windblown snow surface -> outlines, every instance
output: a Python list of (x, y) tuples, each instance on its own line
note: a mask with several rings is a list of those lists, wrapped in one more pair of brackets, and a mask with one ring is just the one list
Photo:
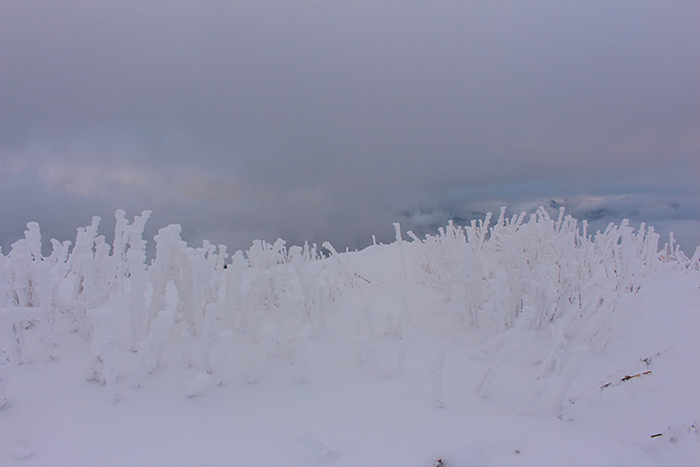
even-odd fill
[(592, 236), (571, 217), (550, 218), (542, 209), (534, 217), (502, 217), (462, 227), (448, 225), (436, 236), (419, 239), (397, 230), (397, 242), (339, 255), (331, 245), (295, 247), (256, 241), (248, 252), (228, 256), (223, 248), (186, 246), (176, 225), (160, 229), (155, 260), (147, 264), (141, 234), (148, 212), (129, 223), (119, 211), (114, 245), (97, 235), (98, 220), (79, 232), (74, 246), (53, 242), (54, 254), (44, 258), (37, 224), (0, 259), (0, 321), (1, 325), (0, 408), (0, 466), (183, 466), (394, 466), (398, 467), (593, 466), (700, 466), (700, 277), (697, 254), (689, 260), (672, 243), (661, 249), (653, 229), (634, 231), (624, 222)]

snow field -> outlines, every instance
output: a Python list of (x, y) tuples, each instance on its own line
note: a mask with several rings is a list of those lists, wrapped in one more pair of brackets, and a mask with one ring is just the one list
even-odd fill
[(147, 212), (130, 225), (119, 211), (115, 244), (110, 247), (97, 235), (98, 221), (80, 231), (74, 248), (55, 242), (53, 255), (42, 258), (38, 226), (28, 226), (28, 235), (6, 256), (0, 255), (2, 348), (7, 361), (0, 369), (7, 405), (0, 413), (0, 465), (142, 466), (335, 465), (432, 466), (441, 458), (446, 466), (569, 465), (691, 466), (699, 459), (700, 383), (700, 297), (697, 258), (688, 259), (671, 244), (660, 250), (652, 229), (635, 232), (624, 223), (590, 237), (569, 216), (551, 220), (543, 210), (527, 221), (521, 215), (459, 227), (449, 225), (436, 236), (404, 242), (397, 226), (397, 242), (341, 255), (325, 244), (326, 258), (313, 246), (285, 248), (284, 242), (255, 242), (249, 251), (228, 257), (223, 247), (190, 248), (180, 239), (178, 226), (168, 226), (157, 235), (157, 257), (147, 266), (141, 236)]

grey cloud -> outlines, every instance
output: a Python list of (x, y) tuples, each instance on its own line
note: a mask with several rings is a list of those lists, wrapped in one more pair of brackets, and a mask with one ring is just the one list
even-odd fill
[(413, 218), (417, 228), (431, 226), (455, 213), (468, 218), (470, 205), (483, 202), (517, 204), (550, 197), (615, 196), (631, 193), (694, 195), (700, 173), (700, 85), (698, 2), (642, 3), (632, 1), (438, 2), (221, 1), (189, 1), (7, 0), (0, 23), (0, 171), (20, 170), (32, 184), (4, 184), (2, 204), (13, 203), (38, 213), (50, 206), (65, 212), (90, 207), (106, 219), (118, 207), (137, 215), (143, 208), (155, 210), (150, 223), (183, 222), (183, 233), (196, 240), (211, 234), (244, 248), (252, 235), (360, 246), (374, 235), (391, 240), (391, 221)]

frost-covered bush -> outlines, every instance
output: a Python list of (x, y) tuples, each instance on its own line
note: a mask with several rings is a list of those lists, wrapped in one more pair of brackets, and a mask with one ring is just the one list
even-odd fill
[[(338, 303), (348, 304), (343, 294), (371, 283), (354, 270), (349, 256), (339, 254), (329, 242), (323, 244), (327, 257), (308, 244), (288, 247), (281, 238), (271, 244), (257, 239), (248, 250), (228, 254), (225, 247), (204, 242), (201, 247), (190, 247), (181, 237), (179, 224), (162, 228), (154, 238), (156, 257), (148, 265), (143, 231), (151, 211), (144, 211), (130, 223), (122, 210), (118, 210), (113, 244), (97, 233), (100, 219), (95, 216), (89, 226), (77, 229), (76, 243), (52, 241), (52, 254), (42, 257), (39, 224), (28, 223), (25, 238), (17, 241), (7, 255), (0, 254), (0, 323), (9, 334), (1, 349), (16, 363), (31, 361), (23, 344), (35, 321), (50, 358), (55, 354), (54, 320), (61, 315), (72, 321), (74, 330), (90, 340), (89, 378), (106, 384), (116, 399), (116, 376), (129, 373), (134, 386), (166, 364), (194, 368), (198, 375), (184, 392), (194, 397), (213, 384), (224, 384), (237, 373), (253, 384), (264, 375), (273, 359), (285, 359), (295, 382), (304, 381), (309, 340), (321, 336)], [(555, 400), (560, 406), (576, 364), (576, 349), (585, 348), (591, 351), (604, 347), (609, 337), (608, 329), (620, 300), (637, 292), (646, 277), (663, 261), (691, 268), (700, 268), (700, 248), (689, 260), (672, 241), (659, 252), (657, 234), (643, 225), (636, 232), (626, 221), (591, 235), (562, 209), (555, 220), (542, 208), (528, 218), (524, 213), (507, 218), (503, 209), (494, 224), (491, 214), (464, 227), (450, 224), (422, 240), (408, 232), (413, 242), (403, 242), (399, 224), (395, 224), (400, 280), (411, 286), (417, 281), (442, 291), (462, 325), (458, 333), (476, 329), (485, 342), (473, 355), (491, 362), (479, 388), (486, 392), (501, 364), (534, 332), (545, 333), (550, 343), (537, 362), (539, 382), (531, 397), (533, 405), (542, 400)], [(407, 297), (401, 294), (398, 312), (386, 312), (384, 334), (370, 304), (356, 304), (350, 314), (355, 323), (358, 360), (376, 366), (375, 374), (388, 375), (378, 361), (373, 341), (381, 336), (399, 343), (397, 371), (403, 370), (407, 349), (404, 336), (413, 323)], [(433, 369), (434, 403), (441, 405), (443, 353), (438, 353)], [(550, 384), (548, 374), (558, 372), (557, 384)], [(3, 397), (0, 379), (0, 405)]]
[(223, 283), (222, 273), (225, 259), (228, 257), (225, 246), (216, 247), (205, 241), (201, 248), (191, 249), (180, 237), (180, 225), (171, 225), (160, 230), (155, 237), (156, 245), (156, 257), (152, 265), (148, 270), (149, 278), (153, 288), (150, 313), (148, 323), (165, 307), (167, 285), (172, 282), (177, 290), (176, 321), (185, 321), (196, 336), (202, 337), (206, 306), (219, 301), (219, 290)]
[(14, 243), (8, 257), (0, 256), (0, 324), (1, 338), (15, 344), (5, 346), (4, 350), (14, 356), (17, 363), (26, 363), (32, 360), (25, 345), (25, 330), (40, 324), (41, 333), (48, 358), (54, 358), (55, 345), (54, 330), (53, 331), (56, 288), (52, 276), (52, 264), (55, 257), (43, 258), (41, 254), (41, 236), (39, 226), (36, 222), (29, 222), (23, 238)]
[(86, 374), (86, 379), (97, 381), (105, 385), (109, 388), (112, 399), (117, 400), (118, 398), (116, 384), (116, 380), (120, 370), (118, 361), (119, 351), (116, 334), (114, 310), (107, 308), (99, 308), (90, 310), (88, 317), (91, 325), (92, 335), (90, 349), (90, 365)]
[(5, 295), (6, 303), (21, 307), (27, 307), (50, 306), (51, 294), (50, 283), (47, 279), (47, 274), (49, 270), (44, 263), (41, 254), (41, 238), (39, 225), (35, 222), (29, 222), (24, 234), (25, 238), (19, 240), (12, 245), (11, 250), (7, 258), (3, 261), (4, 265), (3, 277), (6, 282), (5, 287)]
[(414, 245), (422, 280), (444, 290), (456, 311), (468, 325), (498, 331), (510, 329), (520, 322), (521, 328), (534, 329), (570, 314), (591, 311), (603, 293), (636, 292), (645, 276), (656, 268), (658, 237), (651, 228), (647, 231), (643, 223), (637, 234), (624, 220), (619, 227), (612, 224), (604, 231), (591, 236), (587, 235), (585, 220), (580, 231), (576, 220), (561, 210), (558, 219), (552, 219), (545, 209), (541, 208), (526, 221), (524, 213), (507, 219), (504, 208), (495, 224), (491, 225), (491, 215), (466, 227), (456, 226), (451, 222), (435, 236), (428, 236), (422, 241), (414, 237)]
[[(550, 345), (534, 364), (538, 367), (537, 384), (529, 398), (532, 405), (551, 404), (560, 412), (567, 389), (577, 370), (576, 363), (583, 349), (590, 353), (602, 349), (610, 337), (609, 330), (621, 299), (638, 291), (645, 277), (656, 269), (659, 262), (658, 235), (642, 224), (636, 233), (624, 219), (619, 226), (610, 224), (605, 231), (589, 236), (585, 220), (580, 230), (575, 219), (560, 210), (558, 218), (553, 220), (545, 209), (541, 208), (526, 221), (524, 213), (507, 219), (503, 208), (496, 223), (491, 226), (491, 215), (466, 227), (459, 227), (451, 223), (437, 234), (422, 241), (413, 236), (418, 269), (423, 282), (441, 289), (467, 327), (478, 328), (491, 336), (474, 356), (492, 362), (479, 385), (479, 391), (486, 392), (502, 363), (540, 330), (546, 331)], [(674, 253), (670, 261), (678, 261), (679, 250), (671, 248)], [(549, 374), (556, 374), (556, 383), (551, 383)], [(661, 256), (670, 257), (667, 247)]]

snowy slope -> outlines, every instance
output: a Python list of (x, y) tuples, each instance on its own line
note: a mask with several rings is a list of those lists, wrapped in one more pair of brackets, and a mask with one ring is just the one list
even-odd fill
[[(575, 221), (542, 217), (528, 221), (503, 219), (470, 231), (445, 230), (442, 237), (374, 246), (359, 252), (319, 256), (312, 247), (305, 250), (261, 243), (232, 259), (206, 246), (199, 253), (179, 242), (175, 230), (161, 230), (159, 257), (147, 267), (134, 259), (141, 233), (133, 234), (133, 246), (104, 249), (94, 231), (79, 263), (80, 242), (62, 259), (17, 254), (0, 257), (6, 305), (1, 309), (6, 407), (0, 411), (0, 466), (431, 466), (472, 467), (505, 466), (695, 466), (700, 460), (700, 275), (695, 262), (657, 248), (653, 232), (634, 233), (623, 228), (609, 242), (578, 234)], [(141, 309), (145, 330), (133, 327)], [(135, 277), (147, 285), (140, 293)]]

